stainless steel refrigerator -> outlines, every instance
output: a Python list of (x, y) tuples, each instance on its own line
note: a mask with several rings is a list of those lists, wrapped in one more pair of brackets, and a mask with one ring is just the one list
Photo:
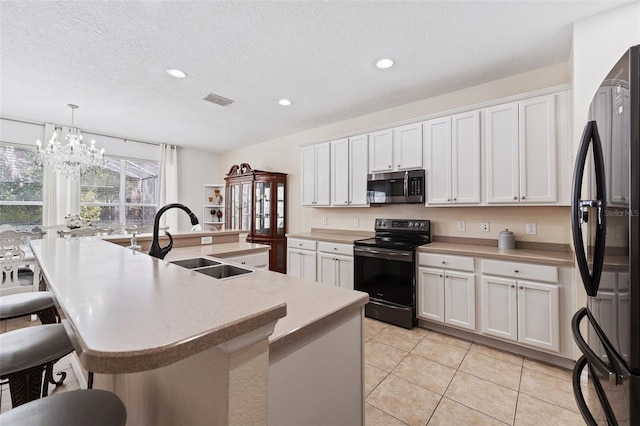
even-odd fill
[(590, 121), (586, 124), (576, 159), (572, 200), (572, 232), (580, 276), (588, 297), (586, 305), (575, 314), (572, 321), (573, 336), (582, 354), (576, 363), (573, 373), (573, 385), (576, 402), (587, 424), (640, 425), (640, 45), (630, 48), (614, 66), (596, 92), (590, 107)]

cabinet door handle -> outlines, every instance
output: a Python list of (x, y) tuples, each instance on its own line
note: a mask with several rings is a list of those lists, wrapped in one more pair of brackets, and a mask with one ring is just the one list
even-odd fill
[(450, 201), (452, 200), (449, 198), (447, 198), (448, 203)]
[(527, 197), (524, 196), (522, 196), (521, 199), (523, 200)]
[(522, 290), (525, 288), (522, 286), (520, 286), (520, 289)]
[(348, 204), (348, 201), (345, 200), (344, 203), (347, 204)]
[(514, 286), (512, 283), (511, 288), (515, 288), (515, 284)]
[(336, 247), (334, 247), (334, 250), (338, 250), (338, 248)]
[(458, 199), (454, 197), (453, 200), (456, 201)]
[(518, 197), (516, 196), (515, 195), (513, 199), (515, 200), (518, 200)]
[(390, 165), (388, 165), (388, 168), (390, 169), (393, 167)]
[(445, 264), (447, 263), (444, 261), (442, 261), (443, 266)]
[(514, 270), (514, 273), (519, 273), (519, 270), (515, 269), (517, 270)]
[(440, 274), (439, 277), (443, 277), (444, 276)]

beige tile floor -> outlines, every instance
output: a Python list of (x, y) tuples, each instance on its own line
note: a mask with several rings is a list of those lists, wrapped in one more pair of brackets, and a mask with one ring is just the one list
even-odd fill
[[(464, 340), (420, 328), (408, 330), (365, 318), (365, 425), (506, 425), (585, 425), (574, 401), (570, 371), (545, 364)], [(589, 397), (589, 389), (585, 386), (583, 390)]]
[[(408, 330), (365, 318), (365, 423), (372, 426), (415, 425), (545, 425), (585, 425), (572, 397), (571, 372), (518, 356), (421, 328)], [(79, 387), (67, 356), (56, 363), (55, 370), (68, 372), (64, 385), (57, 387), (50, 385), (49, 394), (71, 390)], [(0, 322), (0, 333), (27, 326), (39, 325), (39, 321), (31, 322), (23, 318)], [(11, 408), (8, 384), (0, 388), (0, 413)]]

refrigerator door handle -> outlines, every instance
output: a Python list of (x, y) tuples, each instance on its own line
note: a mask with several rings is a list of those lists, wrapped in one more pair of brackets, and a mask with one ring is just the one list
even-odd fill
[[(601, 141), (599, 136), (596, 121), (589, 121), (585, 127), (576, 159), (576, 163), (574, 171), (571, 210), (571, 218), (572, 232), (578, 268), (588, 296), (595, 296), (598, 290), (604, 258), (606, 232), (606, 199), (604, 163)], [(588, 221), (588, 210), (591, 206), (597, 208), (597, 218), (594, 255), (592, 270), (590, 271), (583, 240), (582, 224)], [(590, 145), (593, 145), (593, 150), (596, 184), (596, 200), (581, 200), (581, 194), (585, 165)]]
[[(593, 321), (587, 308), (582, 308), (575, 313), (571, 323), (572, 333), (577, 346), (589, 362), (591, 368), (595, 368), (613, 384), (621, 384), (625, 376), (614, 350), (611, 346), (602, 330), (595, 321)], [(580, 324), (586, 315), (590, 324), (593, 328), (605, 351), (611, 366), (607, 364), (595, 353), (584, 339), (580, 331)]]
[(593, 367), (589, 362), (587, 358), (583, 355), (576, 362), (572, 375), (572, 383), (576, 402), (586, 424), (590, 426), (594, 426), (598, 425), (587, 405), (583, 394), (580, 380), (582, 370), (588, 365), (589, 369), (589, 373), (595, 389), (596, 394), (604, 412), (608, 425), (613, 426), (618, 426), (617, 420), (600, 382), (599, 381)]

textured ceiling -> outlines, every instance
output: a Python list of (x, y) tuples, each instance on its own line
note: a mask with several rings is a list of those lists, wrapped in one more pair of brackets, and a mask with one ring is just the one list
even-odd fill
[[(245, 146), (564, 61), (570, 57), (572, 22), (619, 6), (629, 1), (254, 1), (1, 1), (0, 6), (0, 116), (28, 121), (70, 124), (69, 103), (79, 104), (75, 124), (88, 131), (146, 141), (164, 142), (216, 152)], [(225, 108), (202, 100), (210, 92), (236, 101)], [(374, 68), (376, 59), (387, 56), (394, 58), (396, 66), (386, 71)], [(165, 74), (168, 67), (184, 70), (188, 78), (178, 80)], [(293, 105), (281, 108), (276, 101), (284, 97), (292, 99)]]

